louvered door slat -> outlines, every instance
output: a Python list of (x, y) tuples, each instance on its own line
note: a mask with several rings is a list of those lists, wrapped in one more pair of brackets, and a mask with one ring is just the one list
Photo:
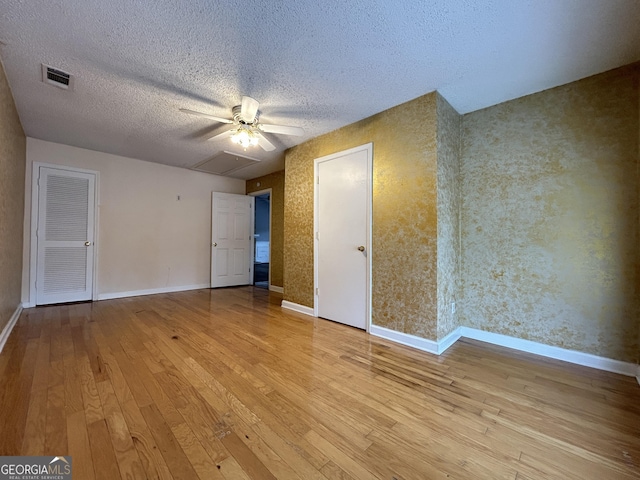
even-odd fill
[(49, 241), (86, 241), (88, 233), (88, 227), (89, 179), (68, 177), (57, 175), (48, 175), (46, 182), (47, 191), (46, 204), (46, 219), (45, 238)]
[(92, 297), (93, 253), (93, 221), (95, 178), (93, 174), (44, 167), (40, 167), (38, 226), (38, 250), (36, 296), (36, 304), (45, 304), (88, 300)]

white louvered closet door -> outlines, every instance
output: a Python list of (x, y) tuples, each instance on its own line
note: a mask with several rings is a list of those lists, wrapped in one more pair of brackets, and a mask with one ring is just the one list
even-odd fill
[(36, 304), (40, 305), (88, 300), (92, 299), (94, 237), (95, 175), (93, 174), (44, 167), (40, 167), (39, 176), (37, 250)]

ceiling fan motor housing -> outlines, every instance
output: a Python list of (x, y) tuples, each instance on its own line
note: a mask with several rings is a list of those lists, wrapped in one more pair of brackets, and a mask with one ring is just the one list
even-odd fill
[(254, 125), (258, 123), (258, 119), (259, 115), (257, 112), (254, 119), (248, 119), (242, 118), (241, 111), (241, 105), (237, 105), (233, 107), (232, 111), (234, 122), (235, 123), (251, 125)]

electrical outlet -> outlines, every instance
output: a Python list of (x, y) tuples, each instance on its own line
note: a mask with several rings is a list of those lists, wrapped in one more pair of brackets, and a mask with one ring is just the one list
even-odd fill
[(451, 312), (453, 315), (456, 311), (456, 304), (457, 303), (453, 302), (451, 304)]

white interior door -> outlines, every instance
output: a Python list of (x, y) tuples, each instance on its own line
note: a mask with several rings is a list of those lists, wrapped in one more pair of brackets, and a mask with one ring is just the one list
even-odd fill
[(36, 305), (67, 302), (92, 300), (93, 282), (95, 202), (95, 186), (96, 178), (95, 174), (45, 167), (40, 167), (38, 181), (38, 219), (36, 235), (37, 249), (36, 272)]
[(214, 192), (212, 196), (211, 288), (252, 284), (253, 254), (253, 221), (254, 197), (249, 196)]
[(316, 311), (318, 316), (366, 330), (369, 324), (370, 296), (370, 223), (372, 144), (363, 146), (316, 160), (316, 296)]

